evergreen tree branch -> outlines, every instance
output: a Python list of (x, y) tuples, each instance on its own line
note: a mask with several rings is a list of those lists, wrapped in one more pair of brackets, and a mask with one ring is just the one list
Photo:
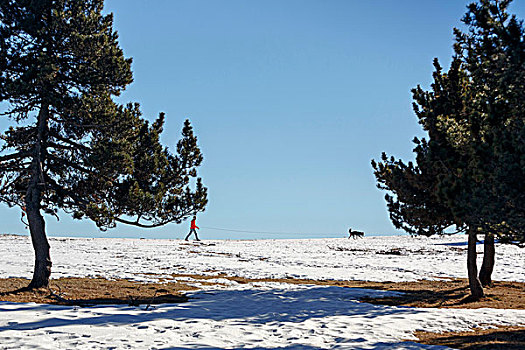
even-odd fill
[(2, 162), (10, 160), (25, 158), (30, 157), (34, 154), (33, 153), (28, 151), (22, 151), (13, 154), (2, 156), (0, 156), (0, 162)]

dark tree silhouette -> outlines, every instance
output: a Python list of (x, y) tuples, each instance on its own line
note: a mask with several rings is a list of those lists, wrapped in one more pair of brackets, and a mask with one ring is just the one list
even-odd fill
[[(494, 261), (494, 236), (501, 241), (523, 245), (525, 241), (525, 42), (523, 23), (507, 13), (508, 1), (483, 0), (468, 6), (468, 11), (463, 20), (469, 29), (466, 34), (455, 28), (455, 53), (449, 71), (444, 73), (436, 58), (433, 84), (430, 91), (425, 91), (419, 86), (413, 90), (414, 109), (420, 123), (428, 134), (428, 139), (415, 139), (416, 165), (383, 155), (380, 162), (371, 161), (380, 188), (390, 192), (385, 196), (393, 224), (413, 234), (441, 234), (450, 226), (468, 233), (467, 269), (472, 297), (476, 299), (484, 295), (482, 285), (490, 285)], [(478, 278), (476, 260), (476, 240), (479, 233), (485, 234), (485, 251), (483, 264)]]
[(154, 227), (173, 222), (180, 222), (194, 213), (205, 209), (207, 192), (199, 177), (195, 182), (195, 190), (190, 186), (197, 175), (196, 168), (202, 163), (202, 156), (189, 121), (186, 121), (174, 155), (158, 141), (165, 121), (163, 114), (151, 125), (141, 117), (138, 104), (118, 105), (113, 100), (132, 80), (131, 59), (126, 59), (118, 44), (118, 35), (112, 28), (112, 15), (102, 15), (103, 0), (0, 0), (0, 102), (4, 100), (4, 116), (14, 124), (1, 137), (0, 171), (2, 176), (0, 187), (0, 200), (10, 206), (19, 206), (26, 217), (35, 253), (35, 269), (29, 288), (48, 286), (51, 269), (51, 262), (43, 214), (57, 216), (60, 209), (78, 219), (87, 218), (93, 220), (102, 231), (113, 227), (119, 222), (144, 227)]

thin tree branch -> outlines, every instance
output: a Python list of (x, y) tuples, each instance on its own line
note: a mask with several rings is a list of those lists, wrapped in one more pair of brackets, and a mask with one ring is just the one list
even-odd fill
[(51, 153), (48, 153), (48, 159), (51, 159), (57, 162), (75, 169), (83, 173), (95, 176), (100, 176), (91, 170), (81, 166), (73, 162), (68, 161), (55, 156)]
[(167, 220), (154, 224), (146, 225), (148, 224), (143, 224), (138, 222), (132, 221), (127, 220), (116, 217), (115, 216), (115, 221), (126, 224), (143, 228), (154, 228), (162, 226), (175, 220), (176, 219), (171, 220)]
[(20, 152), (8, 155), (2, 156), (0, 156), (0, 162), (6, 161), (14, 159), (25, 158), (31, 156), (33, 153), (29, 151), (22, 151)]
[(93, 151), (88, 147), (86, 146), (75, 142), (69, 139), (65, 138), (61, 136), (53, 130), (50, 130), (50, 135), (60, 141), (70, 145), (74, 147), (76, 147), (82, 150), (90, 152)]

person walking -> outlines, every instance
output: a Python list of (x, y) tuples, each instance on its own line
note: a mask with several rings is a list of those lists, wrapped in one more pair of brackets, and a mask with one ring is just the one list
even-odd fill
[(190, 226), (190, 230), (188, 234), (185, 239), (187, 242), (192, 233), (195, 235), (195, 239), (196, 241), (200, 241), (197, 234), (197, 229), (199, 229), (199, 228), (196, 224), (196, 216), (193, 216)]

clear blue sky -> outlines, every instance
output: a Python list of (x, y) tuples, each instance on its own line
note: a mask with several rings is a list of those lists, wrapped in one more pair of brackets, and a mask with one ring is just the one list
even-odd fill
[[(459, 26), (469, 1), (455, 0), (442, 1), (264, 0), (253, 1), (145, 0), (106, 0), (105, 11), (114, 13), (115, 23), (125, 55), (133, 58), (134, 83), (127, 88), (120, 101), (139, 101), (147, 119), (153, 119), (162, 111), (168, 114), (163, 142), (173, 148), (179, 137), (184, 118), (192, 120), (205, 160), (199, 172), (209, 190), (209, 204), (206, 211), (197, 218), (200, 226), (253, 231), (290, 232), (295, 234), (255, 234), (201, 229), (202, 239), (221, 239), (344, 237), (348, 227), (382, 235), (399, 233), (390, 223), (382, 192), (376, 189), (370, 162), (384, 151), (405, 159), (412, 159), (412, 138), (422, 132), (412, 111), (410, 89), (419, 84), (427, 88), (431, 80), (432, 60), (436, 56), (447, 67), (452, 53), (452, 27)], [(147, 230), (122, 225), (106, 233), (99, 233), (92, 223), (71, 220), (63, 214), (60, 223), (48, 216), (47, 227), (49, 236), (182, 238), (188, 229), (188, 223)], [(0, 213), (4, 226), (2, 232), (21, 233), (25, 229), (18, 219), (20, 212), (1, 206)], [(512, 12), (524, 17), (525, 3), (517, 0), (511, 7)]]

